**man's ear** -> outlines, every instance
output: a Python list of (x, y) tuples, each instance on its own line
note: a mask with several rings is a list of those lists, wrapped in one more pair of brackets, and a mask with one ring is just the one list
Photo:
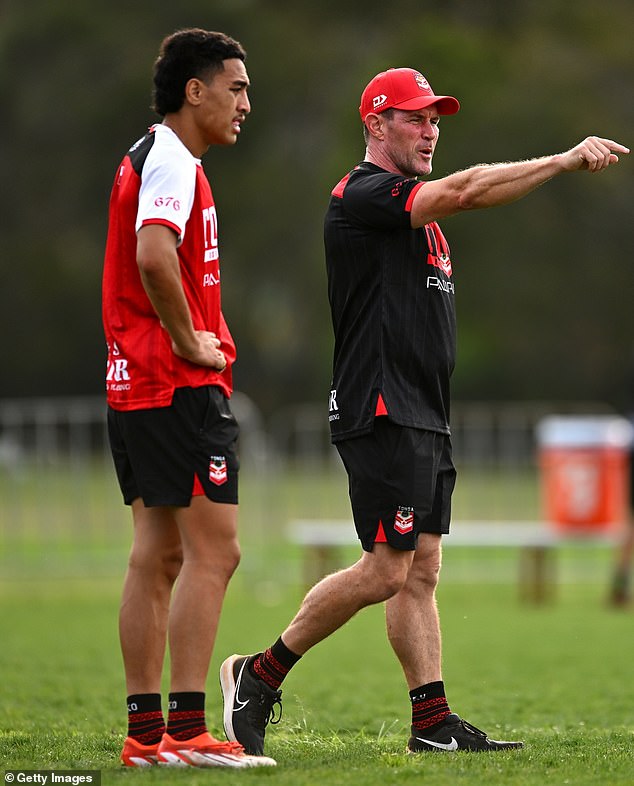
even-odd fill
[(185, 100), (189, 103), (195, 106), (199, 105), (200, 103), (204, 85), (200, 79), (196, 78), (190, 78), (185, 86)]
[(365, 119), (365, 124), (371, 136), (380, 140), (384, 139), (384, 118), (377, 114), (369, 113)]

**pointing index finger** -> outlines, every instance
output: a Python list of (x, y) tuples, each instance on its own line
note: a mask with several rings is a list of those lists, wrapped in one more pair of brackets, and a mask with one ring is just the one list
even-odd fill
[(613, 152), (617, 152), (625, 154), (629, 154), (630, 149), (621, 144), (616, 142), (612, 140), (606, 140), (602, 140), (607, 147)]

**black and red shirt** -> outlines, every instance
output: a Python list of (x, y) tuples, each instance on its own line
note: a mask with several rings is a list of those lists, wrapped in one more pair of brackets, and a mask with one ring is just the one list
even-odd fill
[[(103, 321), (108, 351), (106, 383), (108, 405), (117, 410), (132, 410), (168, 406), (177, 387), (219, 386), (228, 397), (232, 391), (231, 365), (235, 359), (235, 346), (221, 311), (218, 223), (212, 192), (200, 160), (194, 157), (170, 128), (164, 125), (156, 125), (128, 151), (117, 171), (110, 198), (109, 223), (103, 275)], [(195, 330), (213, 331), (221, 341), (220, 348), (225, 354), (227, 365), (223, 373), (186, 361), (173, 353), (169, 334), (161, 323), (144, 289), (136, 260), (137, 232), (143, 226), (157, 223), (170, 227), (176, 235), (182, 284)]]
[(403, 426), (449, 433), (449, 380), (454, 367), (456, 335), (454, 291), (449, 247), (436, 221), (416, 230), (411, 228), (410, 213), (414, 195), (425, 183), (391, 173), (365, 161), (344, 177), (333, 190), (325, 219), (325, 245), (329, 295), (335, 339), (333, 377), (329, 402), (329, 418), (333, 442), (372, 431), (375, 415), (385, 410), (392, 421)]

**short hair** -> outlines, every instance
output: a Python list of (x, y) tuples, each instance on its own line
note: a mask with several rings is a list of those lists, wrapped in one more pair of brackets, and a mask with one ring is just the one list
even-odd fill
[(246, 52), (240, 43), (224, 33), (208, 31), (198, 28), (181, 29), (168, 36), (162, 41), (159, 53), (154, 65), (153, 109), (161, 116), (181, 110), (185, 99), (185, 87), (188, 81), (193, 78), (208, 80), (217, 72), (224, 70), (224, 59), (246, 59)]

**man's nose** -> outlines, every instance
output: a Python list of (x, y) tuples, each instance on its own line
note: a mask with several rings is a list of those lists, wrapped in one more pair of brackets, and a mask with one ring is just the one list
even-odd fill
[(245, 114), (250, 113), (251, 109), (251, 104), (248, 96), (246, 93), (241, 96), (241, 99), (238, 104), (238, 109)]

